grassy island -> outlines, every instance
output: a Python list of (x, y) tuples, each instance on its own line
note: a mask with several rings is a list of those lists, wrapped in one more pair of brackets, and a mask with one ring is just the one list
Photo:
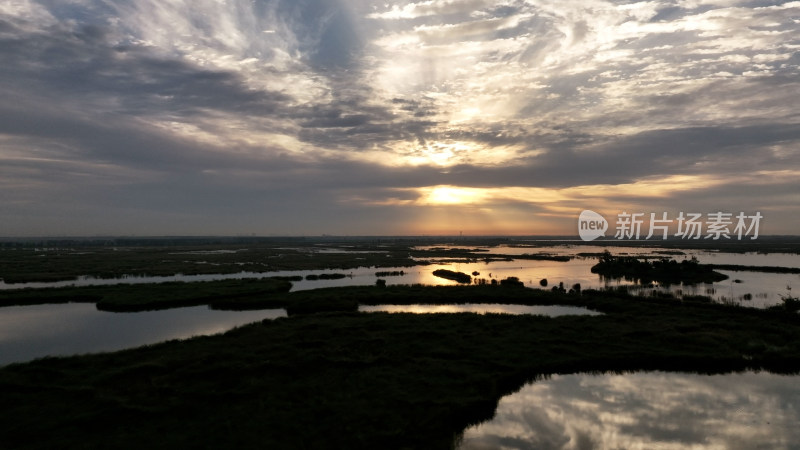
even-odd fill
[(471, 283), (472, 279), (470, 275), (465, 273), (453, 271), (445, 269), (439, 269), (433, 271), (433, 275), (442, 278), (451, 280), (456, 281), (460, 283), (467, 284)]
[(718, 282), (727, 279), (726, 275), (714, 271), (712, 267), (700, 264), (694, 259), (678, 262), (674, 260), (658, 259), (651, 261), (629, 256), (614, 256), (605, 251), (600, 257), (600, 261), (591, 268), (591, 272), (610, 278), (623, 278), (627, 280), (633, 280), (642, 283), (658, 282), (664, 284), (689, 284)]

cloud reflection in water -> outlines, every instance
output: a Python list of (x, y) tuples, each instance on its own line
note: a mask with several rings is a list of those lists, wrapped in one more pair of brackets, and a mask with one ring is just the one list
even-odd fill
[(72, 303), (5, 307), (0, 309), (0, 365), (31, 360), (40, 357), (111, 351), (170, 340), (220, 333), (241, 325), (265, 319), (272, 319), (286, 316), (285, 310), (230, 311), (217, 311), (201, 306), (131, 313), (115, 313), (98, 311), (93, 303)]
[(460, 449), (521, 449), (525, 448), (560, 449), (614, 448), (681, 449), (690, 448), (717, 449), (792, 448), (800, 439), (800, 385), (798, 377), (749, 372), (714, 376), (679, 373), (636, 373), (620, 375), (565, 375), (529, 384), (516, 393), (502, 398), (493, 420), (466, 429)]

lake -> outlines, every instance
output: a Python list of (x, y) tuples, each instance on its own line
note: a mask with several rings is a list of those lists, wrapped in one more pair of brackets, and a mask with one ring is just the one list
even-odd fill
[(651, 372), (597, 375), (587, 374), (558, 375), (526, 385), (519, 391), (501, 399), (493, 419), (465, 430), (461, 439), (459, 450), (496, 449), (586, 449), (592, 448), (649, 449), (783, 449), (798, 448), (800, 439), (800, 377), (750, 372), (715, 375)]
[(252, 322), (286, 316), (285, 310), (235, 311), (216, 311), (204, 306), (132, 313), (116, 313), (100, 311), (92, 303), (70, 303), (41, 305), (0, 307), (0, 365), (31, 360), (46, 356), (63, 356), (86, 353), (112, 351), (175, 339), (182, 339), (194, 336), (216, 334)]

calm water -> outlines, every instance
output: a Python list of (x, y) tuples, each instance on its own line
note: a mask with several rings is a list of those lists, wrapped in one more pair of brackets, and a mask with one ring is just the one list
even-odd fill
[(526, 385), (519, 391), (500, 400), (494, 419), (467, 429), (463, 434), (460, 450), (493, 449), (581, 449), (783, 449), (800, 449), (800, 377), (751, 372), (710, 376), (693, 374), (652, 372), (617, 375), (592, 375), (584, 374), (557, 376)]
[(424, 314), (429, 313), (449, 313), (472, 312), (480, 314), (494, 313), (498, 314), (527, 315), (541, 315), (551, 317), (556, 317), (566, 315), (586, 315), (593, 316), (603, 314), (586, 308), (578, 307), (554, 305), (544, 306), (532, 305), (492, 304), (475, 304), (441, 305), (414, 304), (410, 305), (359, 305), (359, 311), (364, 312), (416, 313)]
[[(648, 255), (674, 258), (680, 261), (695, 256), (701, 263), (800, 267), (800, 255), (794, 254), (725, 253), (712, 251), (684, 250), (685, 255), (665, 255), (657, 253), (675, 249), (589, 246), (567, 244), (533, 248), (500, 246), (484, 248), (487, 254), (543, 254), (573, 256), (573, 260), (566, 262), (521, 260), (465, 263), (439, 262), (442, 258), (426, 258), (427, 266), (378, 268), (366, 267), (349, 270), (321, 270), (281, 271), (261, 273), (245, 272), (229, 274), (195, 275), (179, 275), (164, 277), (125, 277), (117, 279), (101, 279), (82, 277), (74, 281), (48, 283), (0, 284), (0, 289), (13, 289), (25, 287), (46, 287), (149, 283), (171, 281), (203, 281), (274, 276), (305, 276), (310, 274), (343, 273), (349, 276), (342, 279), (293, 282), (293, 291), (338, 286), (373, 285), (377, 279), (375, 273), (379, 271), (403, 271), (405, 275), (383, 277), (389, 285), (402, 284), (454, 285), (459, 283), (434, 276), (432, 271), (441, 268), (468, 273), (479, 272), (474, 278), (499, 279), (516, 276), (529, 287), (539, 288), (539, 280), (548, 279), (548, 288), (562, 283), (568, 288), (579, 282), (583, 289), (600, 289), (608, 287), (626, 286), (645, 295), (651, 294), (653, 290), (667, 291), (680, 295), (708, 295), (718, 301), (729, 301), (752, 307), (764, 307), (780, 303), (782, 295), (796, 295), (800, 289), (800, 274), (776, 274), (746, 271), (720, 271), (730, 278), (718, 283), (687, 286), (639, 286), (632, 282), (623, 280), (604, 280), (589, 270), (597, 262), (595, 258), (575, 257), (579, 253), (599, 253), (607, 249), (614, 254)], [(751, 300), (744, 300), (748, 293)], [(793, 287), (794, 292), (786, 288)]]
[(169, 340), (223, 332), (238, 326), (264, 319), (272, 319), (286, 315), (285, 310), (237, 311), (214, 311), (204, 306), (132, 313), (115, 313), (98, 311), (94, 304), (81, 303), (4, 307), (0, 309), (0, 365), (30, 360), (49, 355), (58, 356), (118, 350)]

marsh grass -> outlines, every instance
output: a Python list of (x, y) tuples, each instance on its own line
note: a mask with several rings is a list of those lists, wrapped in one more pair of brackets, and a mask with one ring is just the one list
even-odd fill
[(166, 343), (119, 352), (68, 358), (51, 358), (0, 368), (0, 442), (11, 448), (371, 448), (451, 448), (456, 435), (467, 426), (490, 418), (500, 398), (547, 374), (592, 371), (673, 370), (713, 373), (749, 369), (795, 372), (800, 368), (800, 319), (797, 315), (667, 299), (631, 297), (623, 293), (584, 290), (581, 295), (487, 285), (444, 287), (400, 286), (339, 288), (283, 294), (298, 306), (316, 305), (490, 302), (532, 304), (563, 304), (588, 307), (606, 313), (601, 316), (563, 316), (555, 318), (493, 314), (392, 314), (310, 310), (290, 317), (241, 327), (222, 335)]
[[(708, 264), (704, 265), (713, 269), (735, 271), (744, 271), (768, 273), (795, 274), (800, 274), (800, 268), (779, 266), (760, 266), (746, 265), (724, 264)], [(734, 280), (740, 284), (741, 280)]]
[[(268, 308), (276, 303), (272, 301), (272, 297), (280, 293), (288, 292), (293, 284), (282, 278), (263, 278), (261, 279), (237, 279), (201, 282), (174, 282), (143, 284), (127, 284), (100, 286), (28, 289), (0, 291), (0, 306), (79, 302), (96, 303), (98, 309), (107, 311), (128, 312), (165, 309), (188, 306), (209, 305), (221, 309), (241, 301), (246, 303), (258, 300), (261, 308)], [(280, 302), (277, 307), (283, 307), (284, 303)]]
[[(284, 270), (351, 269), (361, 267), (408, 267), (418, 265), (410, 256), (409, 246), (405, 245), (361, 243), (357, 245), (343, 247), (340, 253), (319, 252), (319, 242), (287, 239), (242, 241), (238, 243), (231, 243), (227, 240), (200, 242), (179, 239), (160, 245), (155, 241), (119, 241), (120, 245), (86, 242), (60, 242), (49, 247), (39, 248), (28, 245), (0, 249), (0, 279), (7, 283), (67, 281), (76, 279), (80, 276), (91, 276), (99, 278), (119, 278), (125, 276), (156, 276), (218, 274), (249, 272), (259, 273)], [(359, 259), (354, 258), (350, 251), (358, 251)], [(339, 244), (332, 242), (325, 245), (334, 248)]]

